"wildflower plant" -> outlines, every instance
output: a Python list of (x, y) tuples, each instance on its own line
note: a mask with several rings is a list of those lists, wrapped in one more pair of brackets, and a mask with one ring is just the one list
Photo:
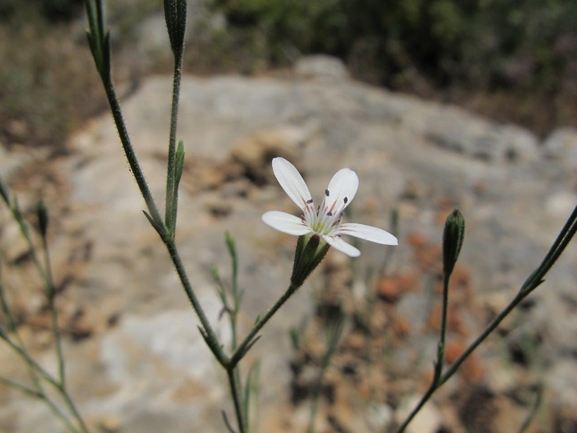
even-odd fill
[(21, 336), (17, 320), (11, 306), (7, 292), (2, 280), (2, 268), (0, 263), (0, 341), (7, 345), (26, 367), (30, 384), (22, 383), (11, 378), (0, 376), (0, 382), (44, 403), (57, 418), (61, 420), (69, 433), (88, 433), (88, 429), (67, 387), (65, 363), (62, 347), (61, 329), (56, 302), (58, 294), (53, 276), (48, 245), (49, 214), (44, 202), (40, 201), (35, 209), (36, 225), (40, 236), (41, 248), (36, 248), (33, 239), (33, 233), (24, 217), (17, 199), (11, 193), (0, 177), (0, 194), (3, 204), (9, 208), (11, 218), (17, 223), (20, 233), (26, 244), (35, 269), (41, 279), (50, 315), (57, 366), (56, 374), (52, 373), (41, 365), (30, 353)]
[[(88, 23), (87, 37), (97, 70), (100, 76), (126, 158), (145, 202), (144, 214), (166, 248), (185, 292), (199, 320), (199, 331), (226, 376), (234, 411), (234, 420), (223, 411), (223, 421), (229, 433), (255, 433), (256, 420), (251, 419), (251, 406), (258, 391), (258, 363), (253, 366), (246, 377), (242, 377), (239, 365), (260, 337), (259, 333), (320, 264), (331, 247), (353, 258), (360, 256), (360, 250), (343, 239), (345, 235), (385, 245), (397, 245), (397, 237), (379, 228), (357, 223), (344, 222), (344, 212), (355, 197), (359, 184), (358, 176), (350, 168), (343, 168), (334, 175), (317, 206), (300, 172), (288, 161), (279, 157), (272, 159), (272, 169), (281, 187), (302, 212), (300, 216), (278, 211), (268, 211), (261, 217), (264, 222), (275, 229), (298, 237), (291, 276), (286, 289), (267, 311), (257, 317), (252, 327), (243, 338), (239, 333), (237, 320), (242, 304), (242, 291), (239, 286), (238, 264), (239, 260), (234, 239), (227, 233), (226, 240), (232, 267), (232, 287), (226, 287), (216, 270), (212, 273), (223, 308), (221, 313), (228, 316), (232, 334), (231, 347), (224, 346), (207, 317), (183, 265), (176, 241), (179, 184), (182, 177), (185, 153), (184, 143), (176, 137), (187, 11), (187, 0), (164, 0), (165, 17), (174, 63), (170, 129), (168, 140), (165, 207), (162, 213), (151, 191), (135, 151), (124, 119), (112, 76), (110, 44), (110, 34), (105, 22), (102, 0), (85, 0)], [(43, 265), (30, 239), (30, 234), (16, 199), (11, 197), (7, 187), (0, 181), (0, 196), (19, 225), (43, 281), (51, 310), (58, 370), (57, 376), (51, 375), (32, 359), (20, 339), (4, 289), (0, 282), (0, 298), (3, 314), (0, 324), (0, 340), (9, 346), (26, 362), (33, 386), (29, 387), (2, 377), (0, 381), (33, 397), (42, 399), (64, 423), (69, 431), (87, 433), (88, 429), (67, 390), (64, 358), (55, 303), (56, 292), (51, 273), (46, 235), (48, 228), (48, 214), (45, 206), (39, 206), (37, 213), (45, 261)], [(449, 299), (449, 282), (464, 240), (466, 220), (457, 209), (447, 218), (443, 239), (443, 307), (441, 328), (432, 383), (416, 407), (397, 428), (398, 433), (403, 432), (422, 407), (441, 386), (450, 379), (465, 360), (497, 327), (503, 319), (542, 283), (549, 270), (563, 252), (577, 231), (577, 206), (540, 265), (534, 270), (508, 305), (451, 365), (443, 366)], [(321, 372), (325, 371), (336, 348), (345, 323), (343, 318), (332, 327)], [(43, 387), (46, 382), (62, 397), (65, 413), (54, 403)], [(312, 411), (309, 431), (313, 430), (316, 407)], [(322, 373), (318, 380), (318, 387), (322, 379)]]

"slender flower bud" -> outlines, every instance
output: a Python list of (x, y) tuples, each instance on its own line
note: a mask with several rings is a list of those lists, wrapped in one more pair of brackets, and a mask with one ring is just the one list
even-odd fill
[(40, 233), (44, 239), (46, 236), (49, 222), (49, 218), (48, 211), (43, 201), (40, 201), (37, 206), (37, 210), (38, 225)]
[(181, 58), (183, 53), (186, 27), (187, 9), (187, 0), (164, 0), (164, 4), (165, 18), (172, 50), (176, 58)]
[(464, 240), (465, 225), (465, 221), (459, 210), (455, 209), (447, 218), (445, 224), (443, 235), (443, 269), (445, 277), (450, 276), (453, 270), (457, 260)]
[(0, 178), (0, 195), (4, 201), (9, 207), (10, 205), (10, 203), (8, 191), (6, 186), (3, 181), (1, 177)]

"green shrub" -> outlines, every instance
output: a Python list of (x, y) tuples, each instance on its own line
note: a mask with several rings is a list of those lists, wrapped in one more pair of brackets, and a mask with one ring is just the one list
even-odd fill
[(370, 73), (377, 77), (378, 82), (391, 85), (409, 71), (415, 71), (438, 87), (466, 84), (489, 90), (514, 87), (537, 89), (553, 89), (559, 86), (577, 53), (577, 2), (572, 0), (317, 0), (214, 0), (212, 7), (225, 15), (232, 30), (254, 28), (260, 29), (270, 49), (270, 61), (277, 64), (286, 61), (287, 48), (294, 47), (301, 53), (328, 53), (349, 61), (359, 75)]

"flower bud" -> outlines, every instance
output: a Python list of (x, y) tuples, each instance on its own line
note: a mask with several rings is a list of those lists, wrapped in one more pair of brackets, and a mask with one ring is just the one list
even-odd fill
[(40, 201), (37, 206), (36, 213), (37, 213), (38, 223), (39, 230), (42, 237), (46, 237), (47, 233), (48, 225), (49, 221), (49, 217), (47, 209), (43, 201)]
[(164, 4), (165, 18), (172, 50), (176, 58), (181, 58), (184, 50), (184, 41), (186, 28), (187, 8), (187, 0), (164, 0)]
[(443, 235), (443, 271), (446, 279), (452, 273), (460, 252), (464, 239), (465, 225), (465, 221), (461, 213), (456, 208), (447, 218), (445, 224)]
[(3, 181), (1, 177), (0, 178), (0, 195), (4, 201), (9, 207), (10, 205), (10, 203), (8, 191), (6, 186)]

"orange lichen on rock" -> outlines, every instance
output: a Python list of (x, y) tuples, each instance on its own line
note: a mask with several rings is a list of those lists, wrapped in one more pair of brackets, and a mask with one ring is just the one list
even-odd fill
[(411, 331), (411, 327), (410, 323), (407, 319), (401, 318), (393, 324), (393, 331), (396, 337), (401, 339), (404, 338), (409, 335)]
[(401, 275), (383, 277), (377, 281), (377, 294), (385, 301), (391, 303), (397, 302), (405, 292), (414, 290), (417, 284), (417, 281), (415, 277), (412, 273), (399, 274)]
[(427, 245), (428, 243), (428, 239), (425, 234), (418, 232), (410, 232), (407, 237), (407, 240), (409, 244), (410, 245), (414, 248), (421, 248)]

